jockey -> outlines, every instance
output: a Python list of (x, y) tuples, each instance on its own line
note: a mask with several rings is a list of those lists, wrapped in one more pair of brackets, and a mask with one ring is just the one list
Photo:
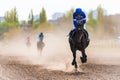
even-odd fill
[[(83, 21), (82, 22), (82, 24), (85, 25), (86, 21), (86, 16), (84, 12), (83, 12), (81, 8), (77, 8), (73, 14), (73, 21), (74, 27), (70, 32), (70, 34), (74, 35), (73, 34), (72, 32), (76, 29), (77, 25), (77, 20)], [(89, 40), (89, 35), (87, 31), (88, 30), (85, 30), (84, 26), (83, 29), (84, 27), (84, 32), (86, 36), (87, 40)]]
[(30, 37), (28, 35), (26, 39), (27, 39), (27, 42), (30, 42)]
[(43, 32), (42, 32), (38, 34), (38, 39), (39, 41), (43, 41), (44, 36)]

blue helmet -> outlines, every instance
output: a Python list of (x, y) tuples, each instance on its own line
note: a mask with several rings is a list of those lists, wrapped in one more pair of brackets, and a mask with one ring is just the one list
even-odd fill
[(41, 38), (45, 37), (44, 36), (43, 32), (42, 32), (40, 33), (39, 33), (38, 37)]
[(76, 11), (74, 12), (78, 13), (82, 13), (82, 9), (80, 8), (76, 8)]

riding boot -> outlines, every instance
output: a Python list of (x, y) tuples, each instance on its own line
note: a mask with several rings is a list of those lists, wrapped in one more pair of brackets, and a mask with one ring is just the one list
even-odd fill
[(72, 37), (74, 36), (75, 32), (75, 28), (71, 30), (69, 35)]
[(73, 30), (71, 30), (69, 34), (70, 39), (72, 40), (73, 34)]
[(86, 37), (86, 40), (89, 42), (90, 41), (88, 32), (85, 28), (84, 30), (84, 33)]

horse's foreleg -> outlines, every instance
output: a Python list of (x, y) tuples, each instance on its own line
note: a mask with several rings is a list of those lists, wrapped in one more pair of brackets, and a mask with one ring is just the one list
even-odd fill
[(85, 54), (85, 50), (80, 51), (82, 52), (82, 57), (80, 57), (82, 63), (85, 63), (87, 60), (87, 55)]
[(76, 56), (76, 50), (72, 50), (73, 56), (72, 66), (73, 65), (75, 65), (75, 68), (77, 68)]

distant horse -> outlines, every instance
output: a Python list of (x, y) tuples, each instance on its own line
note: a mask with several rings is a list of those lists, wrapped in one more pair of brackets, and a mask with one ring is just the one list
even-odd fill
[(27, 37), (27, 41), (26, 44), (29, 48), (31, 46), (30, 37)]
[(85, 63), (87, 60), (87, 56), (85, 52), (86, 47), (89, 45), (89, 40), (88, 42), (85, 36), (85, 33), (83, 27), (84, 25), (81, 23), (77, 25), (77, 28), (72, 31), (69, 35), (69, 42), (71, 50), (73, 54), (73, 58), (72, 65), (74, 65), (74, 66), (77, 71), (77, 67), (76, 56), (76, 51), (78, 50), (82, 52), (82, 57), (80, 57), (82, 63)]
[(37, 42), (37, 47), (38, 51), (40, 51), (41, 54), (43, 49), (43, 48), (45, 45), (43, 41), (44, 40), (40, 40), (38, 41)]

